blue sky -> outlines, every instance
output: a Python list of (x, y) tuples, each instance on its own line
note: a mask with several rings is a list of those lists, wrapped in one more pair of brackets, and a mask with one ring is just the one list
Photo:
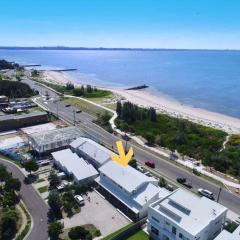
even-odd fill
[(100, 47), (132, 47), (167, 48), (197, 48), (240, 49), (240, 0), (10, 0), (1, 0), (0, 27), (0, 45), (5, 46), (54, 46), (58, 45), (71, 46)]

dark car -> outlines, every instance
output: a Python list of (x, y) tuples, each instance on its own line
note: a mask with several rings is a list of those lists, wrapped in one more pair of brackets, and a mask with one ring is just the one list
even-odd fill
[(177, 183), (178, 182), (182, 184), (186, 182), (186, 178), (181, 177), (177, 177), (176, 181), (177, 179)]
[(81, 113), (83, 111), (81, 110), (77, 110), (76, 113)]
[(178, 177), (176, 180), (178, 182), (188, 188), (192, 188), (192, 183), (188, 181), (187, 180), (187, 179), (182, 177)]
[(147, 161), (146, 160), (145, 165), (152, 168), (155, 168), (155, 163), (152, 161)]
[(70, 107), (71, 105), (70, 104), (66, 104), (65, 107)]

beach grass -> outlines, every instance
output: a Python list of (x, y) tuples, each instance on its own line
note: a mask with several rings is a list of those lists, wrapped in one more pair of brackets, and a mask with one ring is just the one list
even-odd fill
[(106, 111), (106, 110), (100, 108), (79, 98), (72, 98), (64, 97), (64, 101), (78, 108), (83, 111), (88, 113), (96, 117), (99, 115), (103, 115)]

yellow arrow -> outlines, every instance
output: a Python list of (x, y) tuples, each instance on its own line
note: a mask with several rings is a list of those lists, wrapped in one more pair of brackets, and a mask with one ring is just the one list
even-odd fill
[(117, 141), (116, 143), (118, 151), (118, 155), (111, 154), (111, 156), (112, 160), (118, 163), (123, 166), (127, 166), (129, 161), (130, 161), (133, 155), (133, 151), (132, 146), (129, 150), (127, 154), (126, 155), (124, 150), (122, 141)]

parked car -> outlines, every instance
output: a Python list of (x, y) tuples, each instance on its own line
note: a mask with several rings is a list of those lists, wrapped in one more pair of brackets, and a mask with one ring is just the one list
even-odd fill
[(214, 194), (210, 191), (209, 190), (200, 188), (199, 190), (198, 188), (198, 193), (212, 200), (214, 200)]
[(189, 188), (192, 188), (192, 183), (186, 180), (188, 179), (182, 177), (178, 177), (177, 176), (176, 181), (185, 186)]
[(81, 110), (77, 110), (76, 113), (81, 113), (83, 111)]
[(155, 168), (155, 163), (152, 161), (147, 161), (146, 160), (145, 165), (152, 168)]
[(71, 105), (70, 104), (66, 104), (65, 107), (70, 107)]
[(80, 195), (75, 195), (74, 198), (79, 205), (81, 206), (85, 204), (83, 197)]

